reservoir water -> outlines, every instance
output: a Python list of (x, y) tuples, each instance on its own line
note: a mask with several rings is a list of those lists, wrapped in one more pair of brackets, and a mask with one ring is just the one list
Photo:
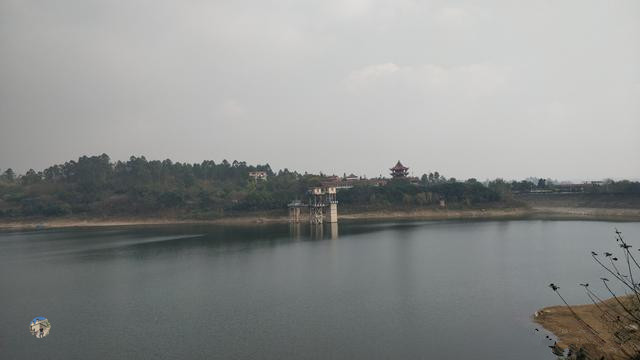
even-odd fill
[[(57, 230), (0, 233), (0, 359), (19, 359), (45, 357), (56, 359), (179, 359), (513, 359), (536, 360), (553, 359), (543, 335), (533, 331), (532, 314), (539, 308), (561, 302), (547, 286), (551, 281), (560, 285), (563, 296), (574, 304), (588, 301), (578, 283), (588, 281), (604, 296), (596, 281), (602, 273), (589, 257), (590, 251), (616, 250), (613, 231), (618, 227), (632, 244), (640, 245), (640, 223), (531, 221), (374, 223), (341, 223), (338, 229), (326, 225), (320, 233), (305, 225), (215, 226), (164, 226), (125, 228)], [(39, 340), (29, 334), (29, 322), (36, 316), (45, 316), (51, 323), (50, 335)]]

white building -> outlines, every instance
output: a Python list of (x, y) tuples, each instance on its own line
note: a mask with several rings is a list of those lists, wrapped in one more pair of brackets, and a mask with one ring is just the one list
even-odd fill
[(249, 172), (249, 176), (255, 180), (266, 180), (267, 178), (267, 172), (263, 171), (257, 171), (253, 172)]

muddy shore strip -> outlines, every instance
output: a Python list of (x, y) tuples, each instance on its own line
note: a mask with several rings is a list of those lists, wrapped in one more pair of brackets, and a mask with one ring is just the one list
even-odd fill
[[(392, 221), (401, 220), (500, 220), (538, 219), (545, 220), (590, 220), (613, 221), (640, 221), (640, 209), (618, 208), (587, 208), (565, 207), (524, 207), (520, 208), (458, 210), (440, 209), (412, 209), (404, 211), (397, 210), (383, 211), (385, 210), (339, 213), (339, 220), (346, 221), (387, 220)], [(205, 219), (197, 219), (170, 217), (115, 217), (93, 218), (73, 217), (0, 220), (0, 229), (7, 230), (20, 230), (54, 228), (95, 227), (195, 224), (230, 225), (249, 225), (287, 223), (290, 219), (284, 214), (274, 214), (256, 213)]]

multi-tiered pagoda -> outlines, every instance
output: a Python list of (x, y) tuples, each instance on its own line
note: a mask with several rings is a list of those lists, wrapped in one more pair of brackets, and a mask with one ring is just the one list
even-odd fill
[(390, 169), (392, 178), (396, 179), (401, 178), (406, 178), (408, 175), (408, 167), (403, 166), (401, 162), (399, 160), (396, 165), (392, 168)]

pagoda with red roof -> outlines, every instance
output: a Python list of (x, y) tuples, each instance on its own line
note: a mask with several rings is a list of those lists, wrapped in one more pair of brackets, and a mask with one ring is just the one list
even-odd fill
[(396, 179), (401, 178), (406, 178), (408, 175), (408, 170), (409, 168), (402, 165), (402, 164), (399, 160), (396, 165), (392, 168), (390, 169), (392, 178)]

